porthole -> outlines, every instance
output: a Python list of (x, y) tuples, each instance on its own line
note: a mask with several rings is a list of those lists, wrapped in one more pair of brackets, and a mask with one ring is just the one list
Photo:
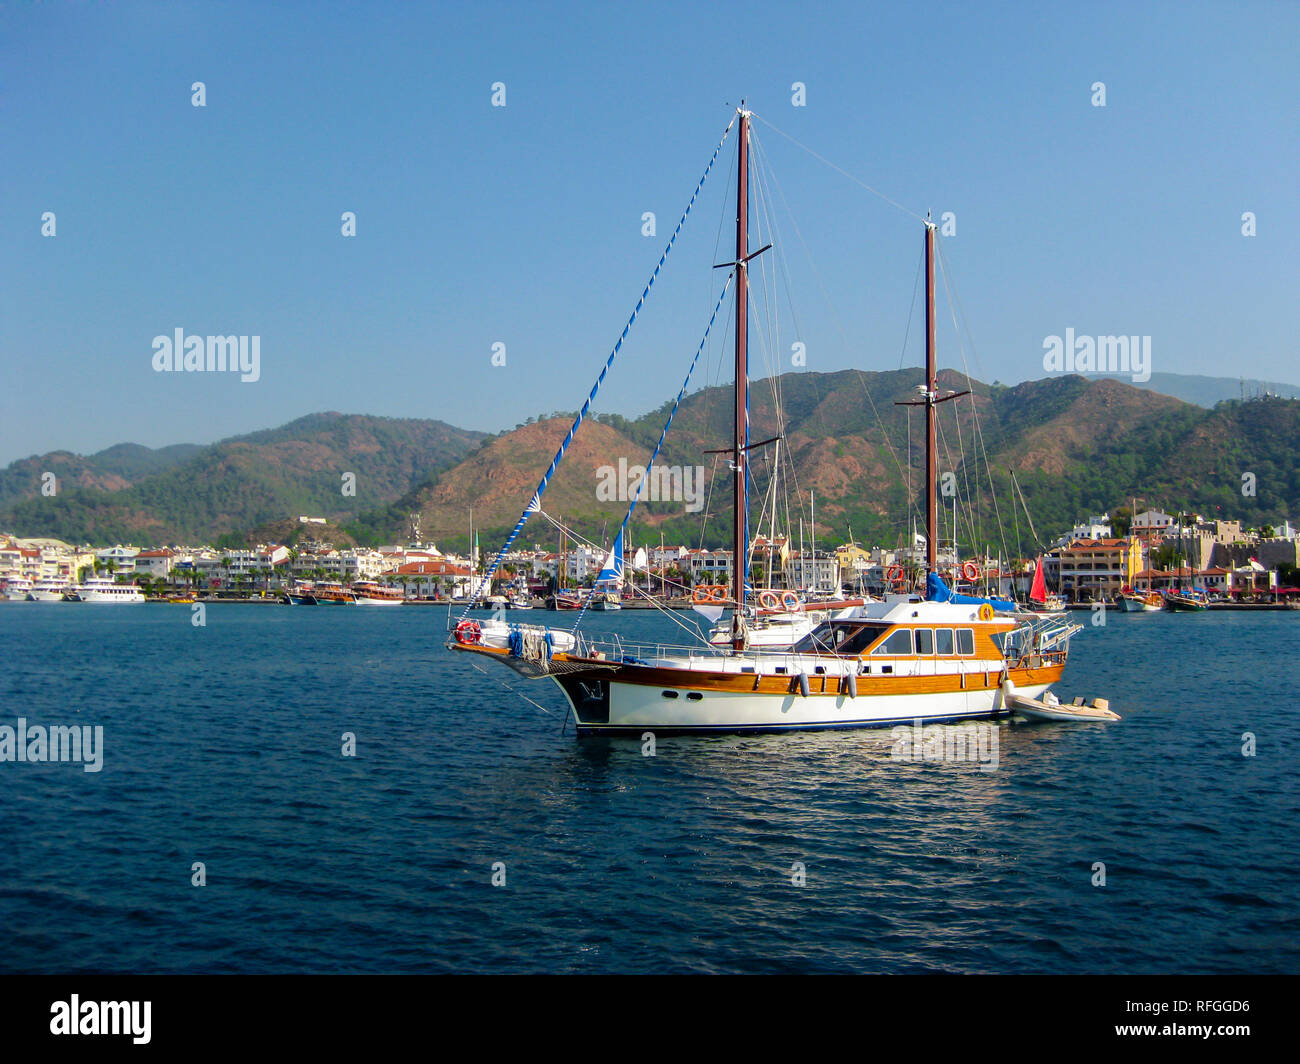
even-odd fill
[(678, 692), (673, 690), (664, 690), (662, 693), (662, 697), (669, 699), (675, 699), (679, 697)]

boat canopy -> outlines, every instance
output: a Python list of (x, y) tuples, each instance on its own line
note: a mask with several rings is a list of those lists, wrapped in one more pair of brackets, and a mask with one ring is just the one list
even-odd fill
[(927, 577), (927, 601), (946, 602), (963, 605), (971, 605), (990, 604), (996, 611), (1013, 612), (1018, 608), (1014, 602), (997, 598), (970, 596), (958, 593), (949, 587), (938, 573), (930, 572)]

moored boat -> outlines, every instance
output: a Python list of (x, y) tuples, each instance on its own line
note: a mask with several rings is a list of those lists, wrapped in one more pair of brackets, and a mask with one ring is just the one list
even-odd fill
[(357, 605), (401, 605), (404, 601), (404, 593), (399, 588), (385, 587), (373, 581), (360, 581), (352, 584), (352, 590), (356, 597)]
[(27, 594), (27, 599), (31, 601), (44, 602), (61, 602), (72, 586), (71, 581), (65, 578), (46, 578), (36, 582)]
[(7, 579), (4, 584), (3, 597), (10, 601), (27, 601), (33, 588), (33, 581), (25, 577), (15, 576)]
[(1142, 592), (1129, 588), (1122, 591), (1119, 596), (1119, 608), (1124, 612), (1158, 612), (1164, 608), (1164, 600), (1158, 592), (1150, 591)]
[(76, 600), (84, 603), (99, 604), (128, 604), (143, 603), (145, 599), (139, 588), (132, 584), (118, 584), (107, 578), (101, 577), (93, 577), (74, 589)]
[(324, 606), (329, 605), (356, 605), (358, 601), (357, 595), (350, 590), (337, 583), (324, 583), (316, 586), (313, 591), (317, 604)]
[(1193, 590), (1168, 591), (1164, 597), (1164, 608), (1173, 612), (1196, 612), (1208, 610), (1208, 599), (1203, 593)]

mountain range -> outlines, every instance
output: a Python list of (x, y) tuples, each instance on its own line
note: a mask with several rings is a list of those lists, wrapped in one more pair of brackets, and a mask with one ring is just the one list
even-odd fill
[[(0, 471), (0, 527), (16, 534), (95, 543), (211, 543), (232, 546), (298, 532), (296, 515), (324, 516), (338, 541), (372, 543), (406, 540), (411, 512), (421, 514), (421, 537), (452, 549), (467, 545), (470, 515), (489, 547), (514, 525), (574, 415), (556, 411), (492, 436), (431, 420), (387, 418), (327, 412), (207, 446), (182, 444), (155, 450), (126, 443), (86, 457), (60, 451), (21, 460)], [(939, 407), (940, 472), (956, 492), (959, 543), (1029, 552), (1091, 513), (1105, 512), (1130, 501), (1265, 524), (1300, 514), (1300, 401), (1280, 398), (1228, 399), (1206, 408), (1113, 378), (1055, 377), (1005, 387), (942, 372), (941, 386), (971, 395)], [(922, 414), (899, 403), (915, 396), (918, 371), (793, 373), (751, 384), (750, 439), (782, 438), (752, 453), (752, 530), (811, 534), (810, 492), (815, 493), (818, 543), (853, 537), (866, 544), (896, 544), (921, 517)], [(684, 502), (643, 501), (636, 511), (632, 541), (721, 545), (730, 535), (730, 477), (726, 454), (710, 453), (730, 442), (731, 391), (723, 385), (687, 395), (656, 465), (703, 467), (703, 511), (688, 514)], [(544, 509), (596, 542), (612, 538), (628, 503), (597, 495), (603, 467), (645, 464), (670, 410), (667, 405), (633, 419), (610, 413), (587, 420), (547, 490)], [(553, 545), (556, 532), (536, 517), (521, 542)], [(56, 492), (41, 494), (44, 473), (54, 473)], [(778, 490), (768, 492), (778, 463)], [(778, 500), (774, 526), (768, 501)], [(944, 505), (945, 537), (952, 511)]]

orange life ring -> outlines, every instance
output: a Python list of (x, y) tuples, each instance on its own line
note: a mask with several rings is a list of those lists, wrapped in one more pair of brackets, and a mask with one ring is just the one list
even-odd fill
[(780, 599), (782, 605), (788, 612), (797, 612), (802, 610), (802, 605), (798, 596), (793, 590), (788, 590), (783, 592)]
[(962, 565), (962, 575), (968, 581), (974, 581), (978, 579), (980, 572), (978, 565), (972, 561), (968, 561)]
[(463, 645), (479, 645), (481, 641), (481, 628), (477, 621), (467, 619), (459, 622), (456, 626), (454, 633), (457, 642)]
[(763, 590), (759, 595), (759, 605), (763, 608), (771, 610), (775, 610), (779, 608), (781, 601), (776, 592), (771, 590)]
[(692, 599), (694, 605), (716, 605), (725, 604), (727, 588), (723, 585), (698, 585), (693, 589)]
[(901, 566), (895, 565), (888, 567), (885, 576), (886, 582), (892, 585), (896, 585), (903, 582), (903, 570)]

